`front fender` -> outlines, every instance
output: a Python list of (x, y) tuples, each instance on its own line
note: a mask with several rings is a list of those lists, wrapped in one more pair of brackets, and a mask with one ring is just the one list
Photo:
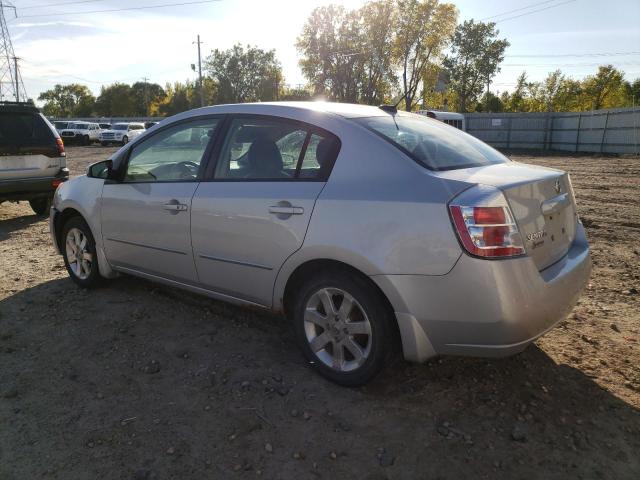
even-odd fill
[(79, 176), (61, 184), (57, 189), (54, 196), (50, 223), (53, 237), (56, 235), (56, 216), (63, 214), (67, 210), (72, 209), (78, 212), (88, 224), (95, 241), (99, 267), (101, 275), (107, 278), (115, 276), (106, 258), (104, 251), (101, 227), (101, 199), (104, 180), (85, 176)]

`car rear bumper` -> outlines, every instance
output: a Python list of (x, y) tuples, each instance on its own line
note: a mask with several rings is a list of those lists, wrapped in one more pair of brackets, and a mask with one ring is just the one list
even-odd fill
[(531, 259), (526, 257), (503, 260), (486, 260), (463, 255), (450, 273), (441, 276), (394, 275), (373, 277), (384, 292), (392, 292), (389, 297), (396, 311), (401, 333), (405, 355), (408, 360), (421, 361), (438, 354), (482, 356), (505, 356), (517, 353), (554, 326), (572, 310), (589, 279), (591, 264), (588, 245), (583, 227), (579, 224), (576, 238), (567, 254), (560, 261), (539, 272)]
[(56, 176), (39, 177), (5, 180), (7, 181), (0, 180), (0, 201), (11, 200), (29, 200), (40, 197), (52, 196), (56, 188), (54, 182), (67, 180), (69, 176), (69, 170), (63, 167)]

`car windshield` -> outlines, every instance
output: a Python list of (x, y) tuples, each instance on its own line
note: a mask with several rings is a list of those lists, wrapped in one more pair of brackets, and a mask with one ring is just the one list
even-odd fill
[(68, 124), (68, 122), (55, 122), (55, 128), (58, 129), (63, 129), (67, 128)]
[(114, 130), (127, 130), (128, 126), (128, 124), (116, 124), (111, 127), (113, 131)]
[(408, 113), (398, 113), (400, 114), (376, 117), (357, 118), (353, 120), (362, 125), (390, 142), (422, 165), (432, 170), (446, 170), (476, 167), (486, 165), (509, 162), (510, 160), (496, 150), (477, 139), (457, 129), (439, 121)]
[(88, 124), (82, 123), (74, 123), (71, 128), (79, 130), (84, 130), (88, 129)]

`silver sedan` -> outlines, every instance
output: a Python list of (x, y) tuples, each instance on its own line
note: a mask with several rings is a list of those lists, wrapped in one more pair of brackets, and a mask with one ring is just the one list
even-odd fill
[(386, 108), (314, 102), (214, 106), (182, 113), (164, 121), (119, 150), (111, 159), (90, 166), (86, 175), (64, 183), (57, 189), (50, 217), (51, 233), (71, 278), (82, 287), (91, 287), (120, 274), (129, 274), (196, 292), (217, 299), (285, 313), (291, 320), (301, 350), (313, 368), (332, 381), (352, 387), (369, 381), (396, 350), (410, 361), (423, 361), (439, 354), (502, 356), (519, 352), (562, 319), (572, 309), (588, 279), (591, 265), (585, 231), (577, 215), (573, 191), (567, 173), (513, 162), (479, 140), (434, 119)]

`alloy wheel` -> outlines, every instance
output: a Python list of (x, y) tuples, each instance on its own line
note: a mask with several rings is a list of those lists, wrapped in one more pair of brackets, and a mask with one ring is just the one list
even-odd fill
[(362, 366), (371, 353), (372, 339), (372, 333), (371, 324), (363, 308), (351, 294), (339, 288), (322, 288), (309, 297), (304, 314), (304, 329), (309, 346), (314, 355), (325, 365), (339, 372), (345, 372), (352, 371)]
[(77, 278), (84, 280), (88, 278), (91, 274), (93, 257), (92, 253), (88, 251), (88, 240), (86, 235), (78, 228), (72, 228), (67, 233), (65, 245), (67, 259), (70, 269)]

